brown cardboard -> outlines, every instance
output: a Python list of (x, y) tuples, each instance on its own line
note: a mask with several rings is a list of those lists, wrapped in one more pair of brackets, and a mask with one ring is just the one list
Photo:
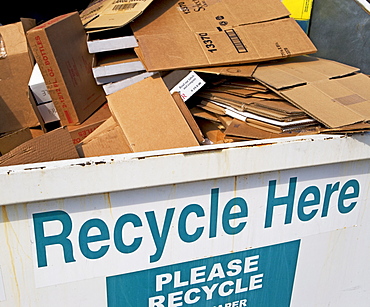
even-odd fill
[(16, 147), (29, 140), (32, 139), (32, 135), (29, 128), (24, 128), (19, 130), (7, 133), (0, 135), (0, 156), (3, 155)]
[(240, 2), (236, 5), (234, 0), (204, 1), (185, 0), (180, 2), (171, 0), (161, 0), (132, 22), (131, 26), (139, 45), (140, 53), (148, 71), (156, 71), (183, 68), (189, 68), (246, 63), (277, 59), (316, 52), (316, 49), (308, 37), (293, 18), (289, 18), (289, 12), (279, 0), (252, 0)]
[(199, 143), (201, 144), (205, 143), (205, 139), (195, 120), (192, 114), (183, 100), (179, 92), (173, 92), (172, 96), (179, 109), (186, 120), (189, 126), (193, 132)]
[(337, 62), (309, 56), (298, 57), (266, 64), (261, 64), (254, 72), (253, 77), (268, 86), (283, 97), (329, 128), (336, 128), (361, 122), (366, 121), (370, 119), (370, 80), (366, 75), (359, 73), (359, 69)]
[(68, 131), (64, 128), (58, 128), (39, 137), (29, 140), (0, 157), (0, 166), (5, 166), (23, 164), (69, 159), (79, 158), (77, 151), (72, 141)]
[(282, 133), (276, 133), (267, 131), (256, 127), (244, 121), (241, 121), (237, 119), (233, 119), (233, 120), (230, 125), (229, 125), (225, 131), (225, 134), (229, 136), (236, 136), (243, 137), (251, 139), (262, 139), (275, 138), (289, 136), (293, 136), (297, 134), (297, 133), (293, 131)]
[(31, 19), (21, 19), (21, 21), (13, 24), (4, 25), (0, 27), (0, 33), (8, 55), (4, 58), (0, 59), (0, 133), (17, 130), (27, 127), (39, 126), (39, 120), (36, 107), (32, 105), (29, 97), (30, 95), (28, 86), (28, 82), (32, 72), (34, 62), (31, 52), (28, 48), (26, 36), (25, 32), (29, 29), (35, 26), (35, 20)]
[(79, 143), (96, 129), (102, 124), (109, 118), (111, 117), (111, 113), (110, 111), (107, 103), (106, 103), (101, 107), (99, 109), (80, 125), (68, 126), (67, 127), (67, 128), (71, 135), (74, 144), (78, 144)]
[(122, 130), (112, 117), (110, 117), (101, 125), (93, 132), (89, 135), (79, 144), (76, 147), (80, 157), (88, 157), (108, 155), (128, 153), (132, 152), (132, 151)]
[(226, 76), (239, 77), (251, 77), (257, 66), (256, 64), (243, 64), (245, 65), (224, 66), (214, 67), (210, 67), (194, 69), (194, 71), (211, 74), (222, 75)]
[(86, 34), (84, 28), (77, 12), (74, 12), (56, 17), (28, 31), (27, 36), (28, 41), (42, 74), (48, 90), (59, 116), (62, 125), (74, 125), (82, 122), (101, 106), (106, 100), (104, 91), (101, 87), (97, 85), (93, 76), (91, 67), (92, 63), (92, 55), (87, 51)]
[(91, 31), (97, 29), (101, 30), (124, 26), (133, 20), (143, 12), (152, 1), (153, 0), (137, 0), (123, 1), (101, 0), (96, 0), (91, 2), (87, 8), (81, 12), (80, 16), (83, 23), (86, 29)]
[(119, 124), (123, 131), (133, 152), (147, 151), (182, 147), (195, 146), (199, 145), (198, 142), (172, 97), (162, 79), (157, 75), (145, 79), (108, 96), (108, 103), (114, 119)]

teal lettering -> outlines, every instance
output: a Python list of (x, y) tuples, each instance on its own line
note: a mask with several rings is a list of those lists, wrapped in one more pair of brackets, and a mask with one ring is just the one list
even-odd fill
[[(97, 219), (91, 219), (85, 222), (82, 226), (79, 233), (79, 243), (80, 249), (82, 253), (86, 258), (91, 259), (96, 259), (100, 258), (106, 254), (109, 248), (109, 245), (105, 245), (100, 247), (97, 251), (93, 251), (89, 248), (88, 244), (92, 242), (96, 242), (110, 239), (108, 227), (103, 220), (95, 218)], [(100, 230), (100, 234), (96, 235), (88, 235), (89, 229), (96, 228)]]
[(293, 206), (294, 200), (296, 187), (297, 177), (290, 178), (288, 195), (284, 197), (275, 198), (276, 186), (276, 179), (269, 182), (267, 205), (265, 220), (265, 228), (272, 227), (273, 211), (276, 206), (285, 205), (287, 206), (286, 211), (285, 220), (285, 224), (288, 224), (292, 222)]
[[(242, 198), (241, 197), (237, 197), (228, 201), (228, 202), (225, 206), (222, 217), (222, 222), (223, 228), (226, 233), (230, 235), (234, 235), (240, 233), (244, 228), (247, 223), (248, 222), (241, 222), (237, 225), (235, 226), (231, 226), (230, 221), (239, 218), (247, 217), (248, 215), (248, 209), (246, 201)], [(241, 210), (238, 212), (230, 212), (235, 208), (233, 207), (237, 207)]]
[(211, 238), (216, 237), (217, 233), (217, 218), (218, 212), (219, 192), (219, 188), (215, 188), (211, 190), (211, 200), (210, 217), (210, 221), (209, 238)]
[[(320, 202), (320, 193), (319, 189), (315, 186), (310, 186), (305, 189), (302, 193), (299, 198), (298, 205), (298, 218), (302, 221), (308, 221), (312, 219), (315, 216), (318, 211), (318, 209), (312, 209), (310, 213), (305, 213), (304, 209), (311, 206), (318, 205)], [(312, 195), (314, 199), (310, 200), (307, 200), (308, 195)]]
[[(357, 202), (352, 202), (347, 206), (345, 206), (344, 201), (347, 200), (355, 198), (359, 196), (360, 188), (359, 182), (357, 180), (353, 179), (348, 181), (347, 181), (342, 188), (339, 194), (338, 203), (338, 209), (340, 213), (344, 214), (348, 213), (353, 210), (354, 207), (356, 206)], [(349, 189), (352, 188), (354, 192), (350, 193), (347, 193), (348, 189)]]
[[(46, 246), (60, 244), (63, 248), (64, 255), (64, 259), (66, 263), (75, 261), (73, 254), (73, 249), (71, 241), (67, 238), (70, 234), (72, 229), (72, 221), (69, 215), (65, 212), (60, 210), (46, 212), (33, 214), (33, 219), (35, 238), (38, 267), (43, 267), (47, 266)], [(50, 222), (53, 221), (59, 221), (62, 225), (62, 231), (59, 235), (45, 236), (44, 227), (44, 222)]]
[(126, 223), (130, 223), (135, 227), (140, 227), (142, 226), (142, 222), (140, 218), (136, 215), (134, 214), (125, 214), (120, 217), (117, 221), (114, 230), (114, 242), (117, 249), (119, 251), (122, 253), (131, 253), (138, 249), (140, 246), (142, 241), (142, 237), (135, 238), (132, 243), (133, 244), (127, 245), (123, 242), (123, 228)]
[(168, 235), (170, 227), (174, 213), (175, 208), (169, 208), (166, 212), (164, 224), (162, 229), (162, 233), (160, 233), (154, 211), (145, 212), (154, 242), (156, 246), (156, 250), (155, 254), (151, 255), (150, 258), (150, 262), (155, 262), (159, 260), (163, 252), (164, 248)]
[(195, 213), (197, 217), (204, 217), (205, 215), (203, 208), (200, 205), (196, 204), (191, 204), (184, 208), (181, 213), (179, 218), (178, 227), (178, 232), (180, 237), (183, 241), (188, 243), (196, 241), (202, 234), (204, 230), (204, 227), (198, 227), (194, 233), (193, 234), (189, 234), (186, 229), (187, 219), (190, 213)]
[(328, 215), (328, 211), (331, 197), (334, 192), (339, 190), (339, 182), (337, 182), (333, 185), (328, 183), (326, 187), (324, 199), (322, 212), (321, 217), (325, 217)]

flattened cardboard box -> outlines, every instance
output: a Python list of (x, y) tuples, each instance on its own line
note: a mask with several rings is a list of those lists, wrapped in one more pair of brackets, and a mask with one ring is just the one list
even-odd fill
[(6, 57), (0, 59), (0, 133), (17, 130), (22, 128), (38, 126), (41, 118), (38, 118), (36, 106), (31, 103), (28, 85), (28, 82), (33, 70), (33, 59), (31, 51), (28, 48), (26, 36), (25, 32), (29, 29), (35, 26), (35, 20), (31, 19), (21, 19), (21, 22), (0, 26), (0, 32), (1, 38), (6, 50)]
[(92, 63), (92, 55), (87, 51), (86, 34), (77, 12), (71, 13), (59, 16), (31, 29), (27, 33), (28, 41), (40, 69), (49, 93), (56, 108), (62, 125), (72, 125), (81, 123), (103, 104), (106, 100), (104, 91), (101, 87), (97, 85), (93, 76), (91, 67)]
[(257, 62), (288, 57), (316, 52), (316, 48), (294, 19), (289, 17), (289, 12), (280, 0), (252, 0), (239, 2), (236, 6), (235, 1), (229, 0), (211, 1), (213, 0), (197, 1), (186, 0), (179, 2), (171, 0), (161, 0), (132, 22), (131, 26), (139, 45), (137, 53), (141, 57), (148, 71), (156, 71), (183, 68), (189, 68)]
[(345, 126), (370, 120), (370, 78), (364, 74), (360, 73), (358, 68), (353, 67), (337, 62), (318, 58), (310, 56), (303, 56), (270, 63), (260, 64), (253, 74), (254, 78), (269, 87), (294, 105), (298, 107), (324, 125), (329, 128), (336, 128)]
[(80, 16), (86, 30), (101, 30), (114, 28), (123, 26), (127, 24), (133, 20), (143, 12), (153, 0), (135, 0), (125, 1), (103, 0), (96, 0), (91, 2), (87, 8), (81, 12)]
[(162, 79), (157, 75), (145, 79), (119, 91), (107, 96), (109, 107), (115, 120), (120, 126), (127, 139), (132, 151), (136, 152), (185, 147), (194, 146), (198, 146), (199, 144), (188, 124), (172, 97)]

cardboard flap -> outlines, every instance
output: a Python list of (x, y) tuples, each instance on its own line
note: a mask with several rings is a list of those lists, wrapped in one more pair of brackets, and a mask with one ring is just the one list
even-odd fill
[(283, 96), (287, 98), (291, 102), (305, 111), (314, 118), (328, 127), (339, 127), (363, 121), (365, 117), (343, 104), (336, 101), (329, 95), (313, 85), (305, 85), (307, 86), (293, 88), (283, 91)]
[(107, 28), (121, 27), (127, 24), (132, 21), (143, 12), (152, 1), (153, 0), (134, 0), (124, 3), (119, 1), (105, 0), (94, 0), (82, 13), (81, 11), (80, 17), (86, 29)]
[(299, 57), (285, 59), (278, 62), (269, 63), (258, 66), (253, 75), (257, 79), (276, 89), (281, 89), (330, 79), (346, 76), (358, 71), (359, 69), (341, 63), (309, 56), (301, 56)]
[(109, 105), (114, 119), (119, 124), (127, 138), (129, 144), (134, 152), (146, 151), (181, 147), (198, 146), (198, 142), (181, 112), (172, 97), (166, 86), (161, 78), (156, 76), (152, 76), (107, 96)]
[(251, 0), (235, 6), (235, 1), (227, 0), (209, 1), (205, 2), (162, 0), (148, 12), (136, 19), (131, 25), (136, 38), (146, 67), (148, 71), (156, 71), (183, 68), (191, 68), (255, 62), (311, 53), (316, 51), (315, 47), (294, 19), (288, 17), (289, 13), (280, 1), (270, 0)]

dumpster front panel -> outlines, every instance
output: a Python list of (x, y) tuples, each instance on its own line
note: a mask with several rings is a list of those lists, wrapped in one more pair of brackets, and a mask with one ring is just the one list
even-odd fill
[(369, 287), (368, 279), (370, 268), (367, 255), (370, 248), (368, 233), (369, 160), (362, 160), (226, 177), (221, 178), (140, 188), (82, 196), (3, 206), (1, 212), (1, 261), (0, 306), (166, 306), (249, 306), (367, 306)]

